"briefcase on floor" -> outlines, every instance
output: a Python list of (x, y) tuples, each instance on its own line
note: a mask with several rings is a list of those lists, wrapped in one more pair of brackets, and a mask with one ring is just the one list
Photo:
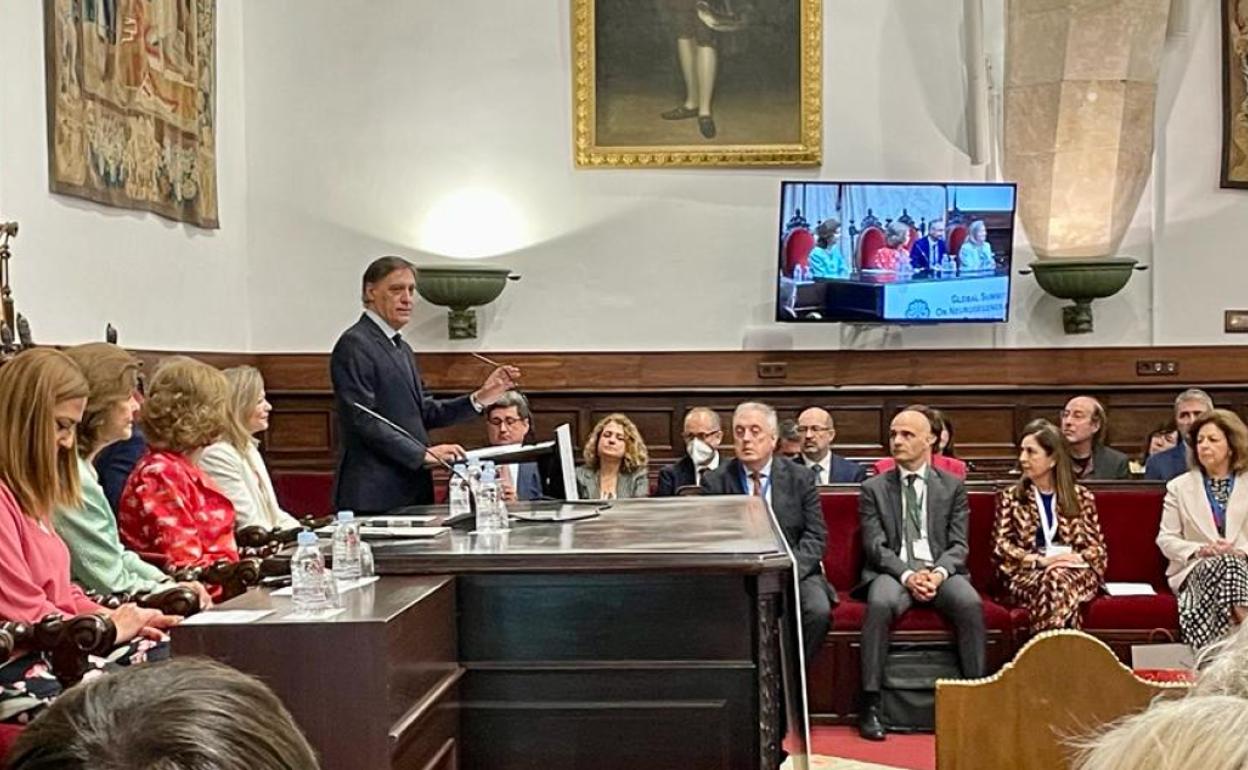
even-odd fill
[(961, 674), (956, 653), (952, 645), (941, 643), (922, 644), (893, 644), (886, 658), (882, 677), (881, 696), (882, 718), (887, 730), (898, 732), (930, 732), (934, 730), (935, 681), (942, 678), (960, 678)]

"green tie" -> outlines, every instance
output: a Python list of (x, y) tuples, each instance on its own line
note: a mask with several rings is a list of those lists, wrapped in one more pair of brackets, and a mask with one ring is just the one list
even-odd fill
[(911, 474), (907, 476), (904, 492), (905, 525), (910, 543), (923, 539), (922, 526), (922, 503), (915, 485), (917, 474)]

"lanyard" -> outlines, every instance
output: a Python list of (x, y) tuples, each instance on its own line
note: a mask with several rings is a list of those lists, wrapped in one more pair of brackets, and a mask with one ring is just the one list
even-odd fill
[(1043, 534), (1046, 547), (1052, 545), (1056, 538), (1059, 523), (1056, 508), (1056, 494), (1050, 497), (1050, 506), (1046, 507), (1040, 492), (1033, 487), (1033, 492), (1035, 503), (1041, 519), (1041, 530)]

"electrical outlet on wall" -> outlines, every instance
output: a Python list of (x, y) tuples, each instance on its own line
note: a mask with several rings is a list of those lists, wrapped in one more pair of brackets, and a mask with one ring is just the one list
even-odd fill
[(1165, 359), (1159, 360), (1137, 360), (1136, 364), (1137, 376), (1177, 376), (1179, 369), (1177, 361)]

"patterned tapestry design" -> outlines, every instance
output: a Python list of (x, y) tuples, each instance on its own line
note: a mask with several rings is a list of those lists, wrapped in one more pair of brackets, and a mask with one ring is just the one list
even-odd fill
[(1248, 188), (1248, 0), (1223, 0), (1223, 149), (1221, 182), (1223, 187)]
[(215, 138), (215, 0), (45, 0), (45, 16), (50, 188), (54, 192), (83, 198), (116, 207), (151, 211), (168, 218), (208, 228), (218, 228)]

